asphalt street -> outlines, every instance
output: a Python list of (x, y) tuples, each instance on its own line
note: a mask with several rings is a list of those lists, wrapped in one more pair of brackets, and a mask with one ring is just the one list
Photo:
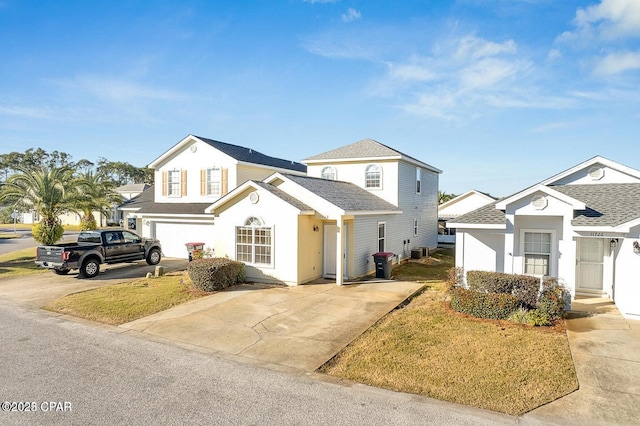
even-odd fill
[[(37, 247), (38, 243), (33, 238), (30, 230), (23, 230), (17, 229), (16, 233), (22, 236), (20, 238), (0, 239), (0, 254), (3, 254), (32, 247)], [(63, 234), (63, 239), (59, 242), (73, 242), (77, 240), (78, 231), (68, 231)], [(6, 234), (14, 233), (13, 227), (9, 225), (0, 226), (0, 233), (8, 233)]]
[(514, 418), (426, 398), (354, 384), (337, 384), (326, 381), (314, 374), (295, 374), (259, 368), (168, 344), (121, 334), (119, 328), (78, 321), (37, 310), (18, 307), (0, 299), (0, 401), (2, 405), (0, 425), (109, 424), (145, 425), (152, 424), (206, 424), (247, 425), (264, 424), (363, 425), (454, 424), (458, 425), (515, 424)]

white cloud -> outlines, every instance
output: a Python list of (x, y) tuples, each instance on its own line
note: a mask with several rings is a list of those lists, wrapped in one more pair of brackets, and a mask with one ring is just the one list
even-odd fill
[(361, 18), (361, 12), (355, 9), (351, 8), (349, 8), (346, 13), (341, 15), (341, 18), (344, 23), (347, 23)]
[(599, 60), (595, 67), (594, 72), (599, 75), (609, 75), (622, 73), (631, 70), (640, 70), (640, 52), (621, 52), (610, 54)]
[(509, 61), (493, 58), (488, 58), (471, 64), (459, 72), (460, 78), (460, 86), (466, 91), (487, 89), (514, 79), (526, 72), (529, 67), (528, 63), (524, 61)]
[(576, 15), (574, 21), (577, 28), (574, 32), (570, 31), (565, 32), (558, 37), (558, 40), (564, 42), (572, 42), (576, 41), (587, 42), (592, 39), (596, 39), (608, 41), (622, 38), (635, 37), (640, 36), (640, 1), (636, 0), (602, 0), (601, 3), (584, 8), (577, 8)]
[(52, 80), (53, 83), (61, 87), (84, 92), (102, 100), (120, 103), (124, 103), (145, 100), (149, 100), (176, 101), (185, 99), (184, 95), (173, 91), (157, 89), (130, 81), (107, 77), (93, 76), (80, 76), (72, 79), (60, 80)]
[(494, 56), (506, 53), (516, 53), (517, 49), (516, 43), (512, 40), (501, 43), (495, 43), (473, 36), (467, 36), (460, 39), (455, 57), (464, 59), (469, 57), (474, 58), (480, 58)]

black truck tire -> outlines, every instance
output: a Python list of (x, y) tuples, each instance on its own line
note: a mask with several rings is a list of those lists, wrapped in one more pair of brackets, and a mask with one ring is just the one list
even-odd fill
[(155, 248), (151, 250), (150, 250), (146, 258), (146, 260), (147, 264), (152, 265), (156, 265), (160, 262), (161, 258), (161, 253), (159, 249)]
[(53, 268), (53, 272), (58, 275), (67, 275), (70, 271), (70, 269), (64, 268)]
[(100, 268), (100, 262), (97, 258), (93, 257), (85, 260), (80, 268), (80, 275), (85, 278), (93, 278), (99, 274)]

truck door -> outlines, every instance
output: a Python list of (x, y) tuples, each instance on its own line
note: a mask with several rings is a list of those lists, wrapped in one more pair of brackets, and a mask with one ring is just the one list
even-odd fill
[(109, 231), (104, 233), (105, 245), (105, 255), (107, 261), (112, 260), (116, 260), (121, 258), (126, 255), (124, 251), (125, 246), (124, 241), (122, 234), (122, 231)]

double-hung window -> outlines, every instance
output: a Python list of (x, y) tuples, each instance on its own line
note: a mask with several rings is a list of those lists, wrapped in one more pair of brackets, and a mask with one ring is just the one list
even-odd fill
[(245, 222), (244, 226), (236, 227), (236, 260), (251, 264), (272, 265), (273, 240), (273, 228), (269, 227), (265, 227), (261, 220), (255, 217), (250, 217)]
[(167, 179), (168, 185), (167, 187), (169, 196), (181, 196), (181, 170), (170, 170), (167, 174)]
[(382, 183), (381, 168), (374, 164), (368, 166), (365, 170), (365, 188), (370, 189), (378, 189), (382, 188)]
[(385, 252), (386, 227), (386, 223), (384, 222), (379, 222), (378, 225), (378, 252)]
[(533, 275), (546, 276), (550, 275), (552, 258), (552, 232), (542, 232), (524, 231), (524, 251), (524, 273)]
[(218, 196), (221, 195), (221, 167), (213, 167), (206, 170), (206, 195), (214, 195)]
[(416, 193), (419, 194), (421, 193), (421, 170), (420, 168), (416, 168)]

